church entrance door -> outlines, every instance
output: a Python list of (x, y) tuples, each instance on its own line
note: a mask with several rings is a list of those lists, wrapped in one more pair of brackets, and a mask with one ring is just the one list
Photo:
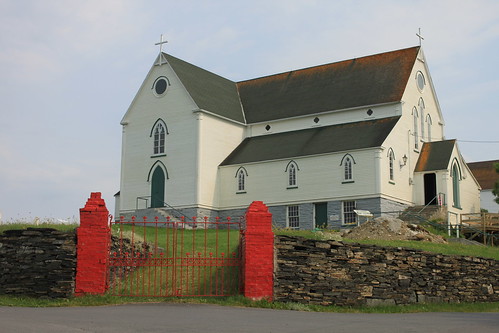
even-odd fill
[(436, 197), (437, 196), (436, 181), (436, 174), (434, 173), (424, 174), (424, 189), (425, 201), (425, 205), (436, 205), (438, 201)]
[(325, 202), (323, 203), (316, 203), (314, 204), (315, 214), (315, 227), (319, 227), (323, 228), (327, 227), (328, 218), (327, 217), (327, 203)]
[(164, 207), (165, 197), (164, 192), (165, 194), (165, 176), (164, 172), (162, 168), (158, 166), (155, 170), (152, 176), (151, 193), (151, 208)]

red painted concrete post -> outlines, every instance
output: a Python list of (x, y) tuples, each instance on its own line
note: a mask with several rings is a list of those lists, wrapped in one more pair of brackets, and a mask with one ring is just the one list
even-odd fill
[(105, 293), (108, 287), (107, 274), (107, 263), (110, 241), (109, 213), (99, 191), (91, 194), (84, 208), (80, 208), (80, 226), (77, 230), (77, 263), (75, 295), (91, 294), (101, 294)]
[(253, 299), (265, 299), (272, 300), (273, 296), (274, 251), (274, 235), (272, 231), (272, 215), (268, 210), (267, 206), (260, 201), (254, 201), (249, 207), (246, 212), (246, 224), (243, 233), (242, 245), (243, 263), (242, 273), (243, 277), (243, 296)]

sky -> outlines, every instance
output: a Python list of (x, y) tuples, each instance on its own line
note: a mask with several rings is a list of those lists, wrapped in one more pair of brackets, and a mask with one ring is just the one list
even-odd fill
[(162, 33), (168, 42), (162, 47), (165, 52), (232, 80), (237, 81), (419, 45), (417, 34), (419, 27), (424, 38), (422, 44), (444, 118), (446, 139), (457, 138), (461, 152), (468, 162), (499, 159), (499, 1), (493, 0), (356, 0), (301, 0), (206, 1), (172, 0), (0, 0), (0, 207), (1, 221), (60, 220), (75, 221), (91, 192), (101, 192), (109, 210), (114, 211), (114, 195), (119, 189), (121, 144), (121, 120), (159, 52), (156, 45)]

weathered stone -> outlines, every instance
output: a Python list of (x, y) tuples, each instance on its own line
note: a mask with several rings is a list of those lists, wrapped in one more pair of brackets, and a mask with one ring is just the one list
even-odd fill
[(333, 304), (343, 306), (363, 305), (409, 304), (419, 302), (474, 302), (478, 301), (491, 302), (499, 301), (499, 262), (492, 259), (483, 259), (475, 260), (468, 257), (448, 256), (401, 248), (379, 247), (368, 245), (344, 243), (340, 246), (329, 249), (318, 241), (295, 240), (296, 244), (301, 244), (302, 252), (297, 251), (290, 238), (286, 238), (286, 246), (294, 250), (286, 250), (280, 246), (280, 236), (276, 236), (275, 246), (277, 251), (274, 295), (276, 300), (299, 302), (313, 304)]
[(72, 295), (74, 287), (74, 280), (76, 263), (75, 234), (62, 232), (49, 228), (29, 228), (25, 230), (9, 230), (0, 235), (0, 248), (5, 249), (0, 260), (1, 271), (0, 282), (0, 294), (23, 295), (45, 298), (67, 297)]

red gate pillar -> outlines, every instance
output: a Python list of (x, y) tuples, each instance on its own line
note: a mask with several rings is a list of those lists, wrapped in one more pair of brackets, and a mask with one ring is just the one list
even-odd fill
[(91, 194), (84, 208), (80, 208), (80, 226), (77, 230), (77, 263), (75, 295), (91, 294), (104, 294), (108, 287), (107, 274), (107, 262), (109, 251), (110, 238), (109, 213), (99, 191)]
[(249, 207), (246, 212), (246, 224), (243, 233), (242, 245), (243, 263), (242, 271), (243, 285), (243, 296), (253, 299), (264, 299), (272, 300), (273, 296), (274, 245), (274, 236), (272, 230), (272, 215), (268, 210), (267, 206), (260, 201), (254, 201)]

